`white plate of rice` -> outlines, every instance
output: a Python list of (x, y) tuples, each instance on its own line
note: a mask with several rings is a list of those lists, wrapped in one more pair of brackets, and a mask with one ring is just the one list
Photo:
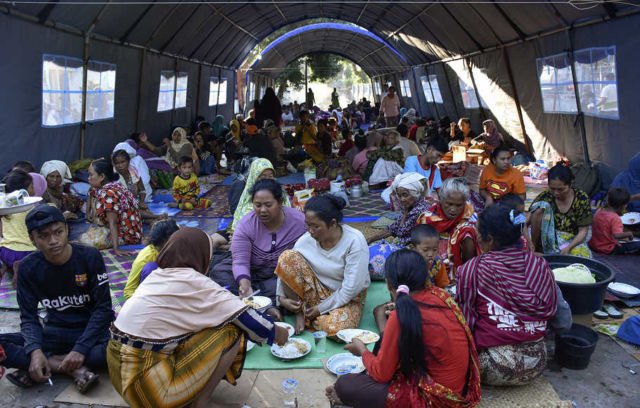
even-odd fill
[(276, 357), (285, 360), (291, 360), (298, 359), (305, 356), (310, 353), (311, 349), (311, 344), (307, 341), (303, 339), (299, 338), (290, 338), (285, 345), (281, 347), (274, 343), (271, 347), (271, 353)]
[(360, 329), (343, 329), (338, 332), (336, 336), (341, 340), (346, 343), (350, 343), (356, 338), (360, 340), (365, 344), (369, 344), (377, 342), (380, 338), (380, 336), (372, 331)]

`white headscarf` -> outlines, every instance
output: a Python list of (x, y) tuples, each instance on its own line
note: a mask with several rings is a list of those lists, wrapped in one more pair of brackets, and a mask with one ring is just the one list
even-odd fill
[(153, 191), (150, 185), (150, 174), (149, 169), (146, 163), (142, 157), (137, 155), (136, 151), (129, 143), (125, 142), (121, 142), (116, 145), (113, 151), (114, 152), (118, 150), (123, 150), (127, 152), (131, 159), (130, 165), (136, 170), (139, 176), (143, 183), (145, 189), (147, 201), (151, 200), (151, 196)]
[(396, 193), (398, 188), (403, 188), (407, 190), (414, 196), (417, 198), (423, 197), (426, 187), (424, 181), (426, 178), (418, 173), (412, 172), (403, 173), (396, 176), (391, 186), (392, 190)]
[(57, 171), (63, 179), (63, 183), (70, 183), (72, 179), (72, 176), (69, 168), (65, 162), (57, 160), (52, 160), (44, 163), (41, 168), (40, 174), (46, 178), (50, 174)]

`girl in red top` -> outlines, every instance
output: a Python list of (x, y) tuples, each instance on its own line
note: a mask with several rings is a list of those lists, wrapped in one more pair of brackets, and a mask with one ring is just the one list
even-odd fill
[(385, 262), (385, 271), (388, 287), (395, 302), (395, 310), (391, 312), (385, 326), (378, 355), (372, 354), (358, 338), (344, 348), (362, 358), (368, 374), (350, 374), (340, 377), (334, 386), (327, 387), (327, 396), (334, 404), (342, 403), (356, 408), (397, 407), (474, 407), (480, 403), (480, 379), (479, 364), (471, 333), (459, 309), (451, 297), (442, 289), (430, 286), (425, 289), (427, 274), (426, 264), (422, 256), (412, 250), (401, 250), (393, 253)]

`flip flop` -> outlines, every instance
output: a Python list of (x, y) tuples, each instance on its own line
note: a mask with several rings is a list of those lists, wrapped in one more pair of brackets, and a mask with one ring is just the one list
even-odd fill
[(82, 394), (89, 390), (89, 389), (98, 382), (99, 375), (93, 373), (88, 371), (76, 379), (74, 379), (74, 383), (78, 392)]
[(600, 309), (593, 313), (593, 316), (598, 319), (607, 319), (609, 316), (609, 314), (601, 308), (602, 309)]
[(617, 308), (610, 304), (604, 304), (602, 309), (612, 318), (615, 319), (619, 319), (621, 318), (625, 315), (617, 309)]
[(23, 370), (17, 370), (13, 372), (8, 374), (7, 374), (6, 378), (13, 384), (18, 387), (23, 388), (29, 388), (33, 387), (34, 383), (30, 377), (27, 371)]

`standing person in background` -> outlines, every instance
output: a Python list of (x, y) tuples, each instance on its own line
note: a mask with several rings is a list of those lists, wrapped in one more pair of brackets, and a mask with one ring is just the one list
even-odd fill
[(313, 92), (311, 88), (308, 88), (308, 91), (306, 95), (306, 106), (308, 110), (312, 110), (315, 104), (315, 97)]
[(266, 88), (264, 96), (256, 108), (256, 120), (259, 128), (265, 127), (264, 126), (265, 121), (270, 119), (279, 129), (282, 125), (282, 108), (281, 103), (274, 90), (272, 87)]
[(340, 107), (339, 99), (339, 95), (336, 88), (334, 86), (333, 91), (331, 94), (331, 104), (333, 109), (336, 109)]
[(382, 98), (380, 106), (380, 114), (384, 116), (386, 127), (394, 127), (398, 125), (398, 123), (400, 112), (400, 102), (399, 98), (395, 93), (395, 88), (392, 86), (390, 86), (386, 95)]

